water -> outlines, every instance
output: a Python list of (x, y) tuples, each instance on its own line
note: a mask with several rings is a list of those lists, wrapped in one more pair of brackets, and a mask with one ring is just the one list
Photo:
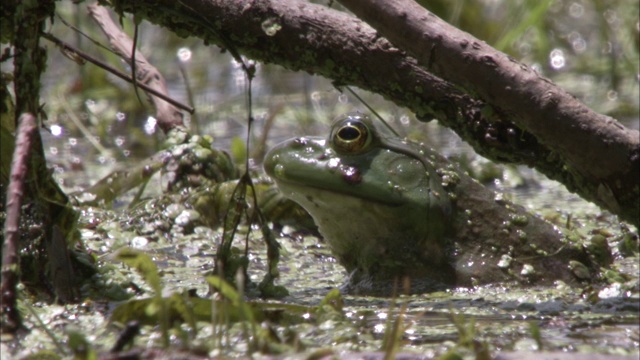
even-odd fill
[[(378, 350), (389, 327), (387, 320), (403, 314), (402, 351), (436, 356), (452, 349), (465, 352), (459, 341), (462, 332), (453, 318), (464, 324), (475, 339), (489, 343), (492, 353), (536, 350), (639, 356), (638, 257), (618, 258), (613, 266), (628, 277), (627, 283), (613, 283), (597, 289), (570, 288), (558, 283), (556, 287), (525, 289), (512, 286), (498, 285), (389, 299), (347, 296), (342, 316), (322, 320), (300, 316), (295, 323), (271, 323), (276, 334), (293, 333), (306, 341), (307, 353), (323, 347), (345, 352)], [(163, 138), (151, 125), (153, 109), (137, 100), (128, 85), (109, 78), (89, 65), (78, 68), (52, 48), (43, 94), (51, 132), (42, 131), (48, 162), (66, 192), (81, 191), (115, 169), (132, 166), (159, 149)], [(171, 97), (189, 104), (185, 81), (178, 67), (183, 66), (191, 84), (200, 132), (214, 137), (216, 146), (228, 150), (236, 137), (244, 139), (247, 127), (246, 80), (237, 63), (213, 47), (204, 47), (199, 41), (178, 39), (146, 24), (142, 27), (141, 48), (169, 80)], [(203, 226), (188, 235), (169, 233), (154, 237), (142, 237), (135, 229), (123, 227), (127, 222), (126, 200), (121, 200), (118, 209), (84, 209), (81, 222), (86, 228), (81, 229), (86, 247), (95, 252), (114, 288), (132, 282), (144, 288), (144, 281), (114, 263), (110, 256), (119, 246), (133, 246), (151, 254), (162, 269), (166, 294), (193, 289), (203, 297), (209, 291), (200, 276), (211, 267), (220, 232)], [(362, 107), (352, 96), (336, 91), (328, 80), (306, 74), (289, 72), (276, 66), (258, 64), (252, 111), (256, 119), (253, 137), (259, 139), (268, 118), (275, 115), (275, 123), (269, 132), (266, 147), (295, 135), (324, 135), (333, 116)], [(601, 75), (608, 70), (599, 60), (593, 74), (581, 73), (579, 54), (593, 50), (596, 34), (590, 32), (586, 18), (594, 8), (575, 1), (551, 10), (577, 20), (566, 26), (563, 16), (560, 37), (567, 40), (571, 48), (549, 47), (545, 63), (533, 64), (598, 111), (619, 113), (626, 126), (638, 129), (638, 82)], [(584, 233), (601, 228), (619, 235), (621, 224), (611, 216), (530, 169), (517, 166), (489, 184), (516, 202), (560, 224), (569, 223)], [(292, 293), (282, 303), (316, 306), (331, 288), (340, 286), (347, 276), (321, 240), (312, 235), (279, 237), (283, 250), (279, 283)], [(88, 300), (82, 306), (65, 308), (46, 304), (36, 304), (47, 327), (59, 330), (71, 326), (82, 328), (94, 346), (107, 350), (116, 332), (105, 323), (114, 303), (103, 306)], [(411, 114), (376, 96), (357, 91), (406, 135), (418, 128), (430, 145), (447, 156), (477, 160), (475, 153), (457, 135), (435, 123), (421, 124), (414, 121)], [(26, 315), (26, 323), (33, 329), (12, 353), (55, 348), (32, 315)], [(259, 281), (266, 266), (266, 251), (258, 233), (250, 240), (252, 280)], [(157, 332), (148, 326), (137, 342), (139, 346), (158, 344)], [(211, 328), (205, 322), (193, 344), (208, 344)], [(519, 42), (525, 58), (534, 54), (532, 42)], [(223, 350), (235, 355), (240, 354), (244, 337), (233, 337), (238, 347)], [(176, 48), (166, 56), (157, 54), (154, 43)], [(58, 23), (53, 27), (58, 35), (71, 37), (71, 32)], [(606, 16), (607, 22), (615, 25), (624, 13), (617, 12)], [(160, 194), (158, 181), (153, 181), (146, 195)], [(541, 338), (536, 339), (534, 327), (540, 328)], [(8, 345), (3, 341), (3, 354)], [(181, 343), (177, 336), (172, 343)]]

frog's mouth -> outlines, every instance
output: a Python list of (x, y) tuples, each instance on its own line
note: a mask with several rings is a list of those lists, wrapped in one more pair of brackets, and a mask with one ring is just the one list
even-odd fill
[(337, 160), (336, 157), (327, 152), (326, 139), (304, 137), (288, 140), (274, 147), (265, 157), (264, 168), (267, 174), (277, 182), (284, 194), (295, 188), (297, 193), (302, 196), (312, 189), (324, 192), (344, 195), (377, 203), (392, 206), (404, 204), (411, 200), (407, 199), (403, 190), (389, 186), (389, 184), (367, 174), (368, 170), (367, 162), (375, 157), (375, 152), (371, 154), (369, 159), (366, 155), (359, 155), (357, 164)]
[[(300, 198), (312, 192), (318, 197), (325, 193), (332, 198), (337, 195), (361, 199), (373, 203), (381, 204), (389, 206), (398, 206), (406, 202), (401, 193), (394, 193), (382, 190), (362, 182), (356, 184), (352, 184), (342, 179), (338, 175), (322, 177), (321, 181), (316, 177), (313, 176), (313, 171), (291, 172), (287, 171), (285, 176), (281, 176), (284, 174), (269, 174), (276, 182), (278, 186), (285, 196), (292, 198)], [(341, 204), (333, 204), (338, 207)]]
[(302, 183), (295, 181), (276, 179), (279, 188), (282, 192), (284, 196), (300, 203), (312, 203), (316, 205), (321, 202), (334, 207), (342, 207), (342, 202), (348, 199), (351, 201), (357, 199), (367, 204), (374, 206), (381, 206), (393, 207), (402, 205), (402, 202), (391, 199), (372, 196), (352, 189), (336, 190), (323, 185), (318, 186), (306, 183)]

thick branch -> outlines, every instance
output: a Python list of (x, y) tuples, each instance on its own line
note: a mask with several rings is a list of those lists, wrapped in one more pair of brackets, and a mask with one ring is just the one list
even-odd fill
[[(635, 203), (635, 223), (638, 218), (638, 184), (640, 180), (640, 144), (638, 132), (627, 129), (614, 119), (594, 112), (571, 95), (548, 80), (539, 76), (533, 69), (498, 51), (472, 36), (448, 24), (412, 0), (401, 0), (390, 2), (383, 0), (339, 0), (348, 8), (375, 28), (396, 45), (410, 53), (424, 67), (439, 76), (477, 94), (483, 99), (503, 112), (508, 114), (518, 126), (531, 132), (534, 136), (562, 158), (572, 173), (591, 184), (597, 185), (597, 202), (620, 214), (620, 207), (629, 201), (629, 193), (636, 193), (631, 201)], [(628, 220), (633, 221), (633, 213), (625, 214)]]
[[(611, 118), (594, 112), (565, 91), (524, 64), (492, 48), (480, 40), (450, 25), (411, 0), (402, 0), (391, 2), (380, 0), (340, 0), (344, 5), (373, 26), (396, 45), (412, 54), (420, 64), (435, 74), (480, 95), (482, 99), (508, 113), (517, 124), (530, 131), (539, 139), (568, 160), (579, 171), (598, 180), (629, 172), (633, 164), (629, 162), (633, 150), (638, 150), (638, 132), (628, 130)], [(596, 167), (590, 166), (593, 162), (609, 165)], [(608, 147), (603, 148), (602, 143), (610, 143)]]
[[(638, 181), (640, 177), (638, 166), (639, 159), (629, 151), (625, 153), (626, 163), (615, 160), (619, 171), (603, 170), (576, 171), (575, 166), (584, 164), (574, 161), (572, 157), (558, 156), (561, 151), (565, 152), (570, 148), (545, 140), (544, 146), (523, 126), (515, 126), (516, 120), (525, 109), (489, 111), (483, 111), (491, 108), (488, 104), (459, 91), (455, 86), (427, 72), (412, 58), (379, 36), (378, 32), (353, 16), (317, 5), (295, 0), (269, 1), (210, 1), (184, 0), (179, 2), (146, 0), (136, 2), (134, 7), (130, 2), (114, 2), (117, 11), (128, 11), (165, 26), (183, 36), (197, 36), (226, 48), (232, 48), (260, 61), (279, 64), (293, 70), (303, 70), (333, 79), (339, 84), (354, 85), (382, 95), (400, 105), (408, 107), (421, 118), (435, 118), (453, 129), (482, 155), (495, 160), (526, 164), (534, 167), (551, 178), (561, 181), (571, 190), (632, 222), (637, 224), (640, 213)], [(621, 136), (605, 138), (610, 144), (606, 145), (591, 136), (585, 142), (596, 148), (606, 147), (620, 159), (621, 149), (633, 150), (633, 136), (615, 122), (605, 121), (607, 129), (615, 128)], [(591, 159), (591, 167), (608, 166), (608, 162), (598, 163)], [(601, 117), (588, 110), (584, 115)], [(565, 110), (560, 109), (558, 114), (564, 114)], [(481, 49), (489, 48), (482, 43)]]

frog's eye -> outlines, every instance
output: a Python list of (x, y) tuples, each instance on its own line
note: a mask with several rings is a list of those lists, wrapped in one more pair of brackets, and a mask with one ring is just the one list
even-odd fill
[(335, 125), (330, 138), (332, 141), (333, 146), (336, 151), (344, 153), (357, 153), (366, 150), (371, 141), (371, 134), (367, 126), (359, 121), (348, 120)]

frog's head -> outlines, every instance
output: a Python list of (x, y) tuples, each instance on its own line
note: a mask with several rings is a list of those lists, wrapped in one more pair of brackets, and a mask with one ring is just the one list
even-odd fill
[(399, 138), (389, 129), (361, 113), (350, 113), (334, 119), (328, 138), (310, 137), (298, 137), (279, 144), (266, 155), (264, 169), (276, 182), (284, 195), (299, 203), (310, 213), (336, 256), (348, 271), (357, 270), (367, 273), (384, 271), (390, 275), (408, 272), (408, 268), (428, 258), (431, 263), (438, 264), (444, 259), (442, 241), (450, 211), (449, 199), (441, 184), (441, 180), (427, 155), (429, 151)]
[(267, 154), (264, 164), (265, 170), (278, 184), (287, 196), (292, 195), (287, 190), (291, 185), (337, 193), (390, 205), (397, 205), (409, 203), (427, 204), (431, 188), (429, 183), (434, 171), (421, 151), (416, 145), (399, 139), (390, 129), (371, 121), (369, 117), (361, 113), (350, 113), (338, 117), (334, 120), (328, 138), (310, 137), (300, 137), (288, 140), (278, 145)]

